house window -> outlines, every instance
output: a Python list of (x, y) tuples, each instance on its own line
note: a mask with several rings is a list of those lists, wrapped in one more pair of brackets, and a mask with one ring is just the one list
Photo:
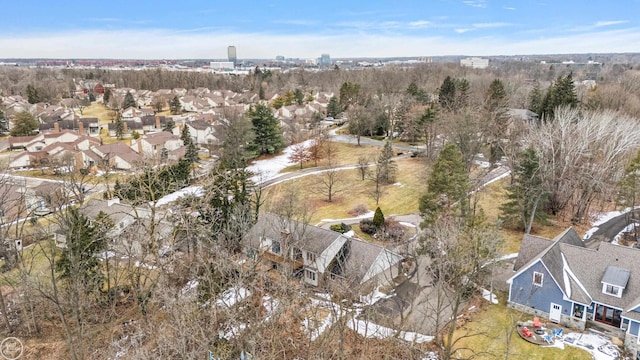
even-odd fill
[(305, 277), (310, 280), (315, 282), (316, 280), (316, 272), (309, 270), (305, 270)]
[(539, 272), (534, 272), (533, 279), (533, 284), (536, 286), (542, 286), (543, 284), (543, 273)]
[(610, 285), (607, 284), (605, 287), (605, 293), (611, 295), (619, 297), (620, 295), (620, 288), (616, 286)]
[(306, 252), (306, 260), (309, 262), (315, 262), (316, 260), (316, 256), (315, 254), (310, 252)]
[(276, 254), (280, 254), (281, 252), (281, 247), (280, 242), (276, 241), (272, 241), (271, 248), (271, 252)]

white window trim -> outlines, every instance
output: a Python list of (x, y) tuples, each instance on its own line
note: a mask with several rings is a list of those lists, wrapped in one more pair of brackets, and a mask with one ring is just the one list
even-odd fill
[[(606, 283), (603, 282), (602, 292), (605, 294), (619, 298), (621, 298), (622, 294), (622, 293), (624, 289), (618, 286)], [(608, 286), (610, 286), (614, 289), (618, 289), (616, 293), (608, 292), (607, 289)]]
[[(541, 272), (534, 271), (533, 276), (533, 280), (532, 282), (534, 286), (542, 287), (543, 286), (544, 278), (544, 274)], [(536, 276), (539, 275), (540, 277), (540, 281), (538, 284), (536, 281)]]

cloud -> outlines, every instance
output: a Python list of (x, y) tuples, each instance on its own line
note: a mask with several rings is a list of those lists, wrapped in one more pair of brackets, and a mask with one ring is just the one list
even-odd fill
[(471, 31), (476, 30), (472, 28), (456, 28), (454, 31), (457, 33), (461, 34)]
[(420, 28), (426, 27), (432, 24), (431, 23), (430, 21), (423, 20), (419, 20), (417, 21), (413, 21), (408, 23), (409, 27)]
[(463, 2), (464, 4), (472, 7), (481, 8), (486, 8), (487, 6), (487, 1), (485, 0), (464, 0)]
[(504, 6), (503, 9), (508, 10), (516, 10), (516, 8), (514, 7), (510, 7)]
[(602, 27), (616, 25), (628, 23), (628, 20), (618, 20), (614, 21), (599, 21), (594, 24), (595, 27)]
[(319, 22), (315, 20), (295, 19), (293, 20), (274, 20), (273, 23), (280, 24), (292, 25), (305, 26), (312, 26), (317, 25), (320, 23)]
[(504, 22), (490, 22), (488, 23), (476, 23), (472, 24), (473, 27), (477, 29), (492, 28), (511, 26), (512, 24)]
[(113, 31), (100, 30), (82, 31), (69, 31), (23, 34), (0, 34), (0, 58), (127, 58), (146, 59), (225, 58), (227, 44), (235, 44), (243, 58), (273, 58), (277, 55), (305, 58), (316, 58), (322, 53), (329, 53), (333, 58), (356, 57), (467, 55), (481, 56), (527, 54), (635, 52), (635, 44), (640, 43), (640, 28), (600, 30), (582, 33), (559, 32), (555, 37), (509, 39), (507, 35), (495, 36), (454, 37), (396, 34), (349, 33), (333, 34), (277, 34), (265, 32), (242, 33), (223, 30), (183, 33), (161, 29), (150, 30), (136, 29)]

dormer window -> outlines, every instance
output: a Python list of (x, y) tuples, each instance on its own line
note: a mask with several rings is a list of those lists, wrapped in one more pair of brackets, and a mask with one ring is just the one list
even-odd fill
[(606, 284), (604, 292), (607, 294), (619, 297), (621, 296), (621, 290), (619, 287), (612, 285), (610, 285)]
[(629, 270), (614, 266), (608, 266), (605, 271), (605, 272), (601, 281), (602, 285), (602, 293), (620, 298), (626, 286), (630, 276), (630, 272)]

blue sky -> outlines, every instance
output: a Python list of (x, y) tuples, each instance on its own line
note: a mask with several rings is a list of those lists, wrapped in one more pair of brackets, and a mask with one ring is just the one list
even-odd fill
[(361, 1), (335, 0), (313, 1), (176, 1), (156, 0), (68, 1), (0, 0), (0, 7), (4, 15), (0, 20), (0, 58), (40, 57), (61, 58), (141, 58), (146, 59), (225, 58), (227, 45), (236, 45), (239, 58), (273, 58), (278, 55), (302, 58), (316, 58), (322, 53), (329, 53), (333, 57), (390, 57), (394, 56), (491, 55), (625, 52), (640, 52), (640, 0), (593, 1), (589, 0), (383, 0)]

